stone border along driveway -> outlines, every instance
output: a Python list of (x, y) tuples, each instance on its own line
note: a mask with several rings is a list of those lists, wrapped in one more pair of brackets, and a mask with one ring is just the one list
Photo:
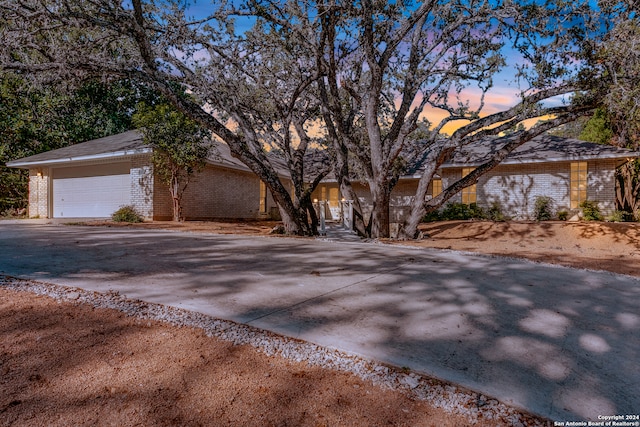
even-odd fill
[(60, 301), (71, 301), (88, 304), (98, 308), (114, 309), (137, 318), (166, 322), (174, 326), (199, 328), (204, 331), (207, 336), (214, 337), (239, 345), (247, 344), (270, 356), (278, 356), (297, 362), (306, 361), (309, 365), (351, 373), (362, 379), (384, 388), (397, 390), (407, 394), (413, 398), (425, 401), (448, 412), (465, 416), (472, 423), (479, 419), (490, 420), (501, 420), (510, 425), (519, 426), (547, 426), (548, 422), (519, 411), (500, 402), (477, 393), (414, 373), (408, 374), (396, 369), (341, 350), (329, 348), (290, 338), (253, 327), (229, 321), (217, 319), (207, 315), (182, 309), (126, 298), (116, 292), (102, 293), (6, 276), (0, 276), (0, 285), (8, 289), (48, 296)]

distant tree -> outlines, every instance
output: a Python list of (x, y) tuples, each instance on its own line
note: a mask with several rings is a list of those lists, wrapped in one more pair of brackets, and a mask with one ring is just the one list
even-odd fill
[(595, 57), (606, 78), (603, 83), (606, 87), (606, 96), (603, 102), (608, 114), (602, 116), (609, 120), (611, 129), (613, 133), (613, 143), (618, 146), (640, 147), (640, 25), (637, 15), (619, 22), (607, 36), (595, 49)]
[(168, 187), (172, 198), (173, 214), (173, 221), (182, 221), (182, 199), (185, 191), (193, 175), (204, 167), (211, 150), (211, 133), (188, 117), (168, 104), (161, 104), (154, 106), (139, 104), (136, 112), (133, 116), (133, 123), (142, 132), (144, 142), (153, 148), (152, 160), (154, 165), (154, 171)]
[(564, 124), (548, 131), (547, 134), (555, 136), (565, 138), (580, 139), (580, 135), (583, 131), (587, 121), (588, 121), (588, 117), (579, 117), (575, 121)]
[(28, 175), (26, 171), (5, 167), (6, 162), (46, 151), (89, 140), (122, 132), (131, 129), (131, 115), (136, 104), (142, 100), (153, 103), (157, 96), (143, 86), (135, 85), (130, 81), (117, 81), (109, 84), (93, 81), (87, 81), (75, 90), (67, 91), (47, 87), (39, 88), (30, 86), (22, 76), (9, 73), (0, 74), (0, 212), (11, 207), (16, 208), (26, 207), (28, 188)]
[(610, 118), (610, 115), (606, 108), (601, 107), (596, 109), (594, 113), (585, 124), (583, 129), (579, 136), (579, 139), (600, 144), (612, 144), (614, 135)]
[[(593, 47), (594, 55), (593, 59), (604, 78), (599, 83), (605, 87), (600, 91), (605, 93), (603, 107), (597, 110), (587, 124), (581, 138), (592, 142), (612, 144), (637, 150), (640, 148), (640, 24), (636, 15), (616, 22), (613, 28), (602, 41)], [(616, 188), (618, 209), (633, 213), (637, 218), (640, 214), (640, 160), (636, 159), (623, 164), (616, 172), (617, 184)]]

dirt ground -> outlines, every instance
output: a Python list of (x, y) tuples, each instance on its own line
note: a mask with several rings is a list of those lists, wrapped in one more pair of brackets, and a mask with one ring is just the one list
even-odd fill
[[(370, 426), (391, 425), (422, 426), (470, 426), (468, 419), (452, 415), (425, 402), (413, 400), (400, 391), (385, 390), (351, 375), (265, 355), (248, 346), (236, 346), (204, 335), (203, 331), (132, 318), (114, 310), (100, 309), (75, 302), (60, 302), (46, 297), (0, 288), (0, 426), (139, 425), (180, 426), (184, 425), (303, 426)], [(586, 268), (600, 269), (639, 276), (640, 256), (640, 229), (637, 224), (549, 222), (545, 223), (500, 223), (459, 221), (424, 224), (425, 239), (404, 244), (505, 255)], [(216, 223), (194, 222), (181, 224), (165, 223), (144, 223), (136, 226), (147, 228), (168, 228), (199, 232), (267, 235), (276, 223)], [(509, 425), (505, 422), (480, 420), (476, 426)]]
[(603, 270), (640, 277), (640, 223), (575, 222), (552, 221), (546, 222), (506, 222), (496, 223), (485, 221), (449, 221), (423, 224), (421, 228), (426, 237), (419, 241), (402, 243), (419, 246), (466, 251), (529, 259), (534, 261), (595, 270)]

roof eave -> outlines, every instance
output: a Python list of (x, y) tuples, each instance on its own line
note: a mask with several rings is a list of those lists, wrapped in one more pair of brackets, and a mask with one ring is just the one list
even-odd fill
[(40, 166), (48, 166), (57, 165), (65, 163), (71, 163), (92, 161), (101, 160), (112, 159), (120, 157), (126, 157), (136, 155), (152, 153), (152, 149), (147, 147), (133, 150), (126, 150), (114, 152), (90, 155), (70, 157), (66, 158), (37, 161), (23, 162), (15, 161), (6, 163), (6, 166), (17, 168), (28, 168)]
[[(511, 159), (500, 162), (500, 165), (512, 165), (533, 164), (546, 163), (569, 162), (583, 161), (602, 160), (627, 160), (640, 157), (640, 153), (616, 154), (571, 157), (556, 157), (541, 159)], [(441, 166), (442, 168), (478, 167), (485, 163), (481, 162), (458, 162), (456, 163), (446, 163)]]

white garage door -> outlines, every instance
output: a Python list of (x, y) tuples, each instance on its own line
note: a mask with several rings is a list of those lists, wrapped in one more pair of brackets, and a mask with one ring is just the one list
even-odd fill
[(121, 206), (130, 204), (130, 165), (126, 163), (76, 167), (70, 168), (56, 168), (53, 172), (53, 218), (92, 217), (108, 217)]

